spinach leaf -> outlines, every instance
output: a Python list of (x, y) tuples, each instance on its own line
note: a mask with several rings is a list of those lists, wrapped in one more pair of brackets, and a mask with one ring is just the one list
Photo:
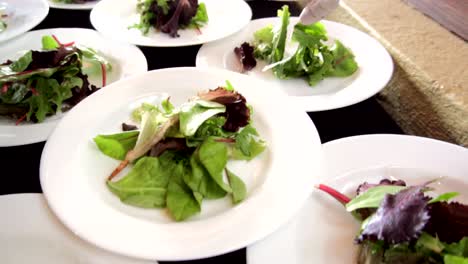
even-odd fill
[(246, 186), (245, 185), (241, 178), (237, 176), (232, 172), (227, 169), (226, 168), (226, 172), (228, 180), (232, 189), (232, 199), (234, 204), (238, 204), (244, 200), (247, 194)]
[(199, 159), (201, 163), (205, 167), (209, 174), (216, 183), (226, 192), (231, 193), (232, 191), (231, 187), (223, 181), (223, 175), (224, 169), (227, 164), (228, 152), (227, 146), (223, 143), (214, 141), (213, 139), (207, 139), (200, 145), (199, 150)]
[(190, 158), (190, 168), (183, 176), (184, 182), (193, 190), (194, 194), (196, 193), (208, 199), (216, 199), (224, 197), (226, 193), (211, 177), (210, 175), (200, 162), (198, 159), (198, 153), (197, 151), (192, 154)]
[(215, 115), (225, 112), (226, 108), (224, 105), (214, 102), (202, 100), (198, 100), (182, 105), (179, 113), (180, 123), (179, 127), (182, 134), (186, 136), (193, 136), (196, 132), (200, 125), (202, 125), (206, 120)]
[(130, 131), (127, 132), (109, 135), (99, 135), (94, 138), (94, 141), (99, 149), (106, 155), (112, 158), (119, 160), (124, 160), (126, 155), (129, 150), (133, 149), (136, 143), (140, 131)]
[(122, 202), (136, 206), (146, 208), (164, 207), (166, 200), (166, 189), (169, 179), (169, 174), (164, 172), (164, 171), (161, 167), (158, 159), (151, 157), (143, 157), (137, 161), (137, 162), (130, 172), (122, 179), (116, 182), (107, 182), (108, 188), (116, 195), (120, 198)]
[(168, 186), (167, 193), (166, 203), (169, 211), (173, 218), (177, 221), (182, 221), (200, 212), (201, 208), (200, 196), (195, 194), (183, 181), (183, 174), (186, 173), (186, 169), (183, 163), (181, 161), (177, 166), (172, 175)]
[(379, 186), (373, 187), (369, 189), (365, 192), (360, 195), (356, 196), (356, 197), (346, 204), (346, 211), (351, 212), (363, 208), (378, 208), (385, 195), (390, 194), (395, 194), (408, 187), (400, 186), (393, 186), (385, 185), (383, 186)]

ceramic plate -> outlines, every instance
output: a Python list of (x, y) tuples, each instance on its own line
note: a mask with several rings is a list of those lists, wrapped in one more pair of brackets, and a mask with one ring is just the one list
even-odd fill
[(0, 196), (0, 211), (2, 215), (0, 219), (0, 252), (3, 264), (22, 264), (27, 263), (50, 264), (77, 263), (96, 264), (101, 263), (134, 264), (148, 264), (153, 262), (138, 260), (114, 254), (96, 247), (80, 239), (62, 225), (49, 209), (45, 200), (42, 194), (15, 194)]
[[(111, 83), (138, 73), (147, 72), (147, 64), (146, 59), (141, 51), (135, 46), (113, 42), (104, 38), (95, 31), (89, 29), (71, 28), (63, 29), (59, 28), (57, 29), (48, 29), (32, 31), (9, 42), (0, 45), (0, 62), (4, 62), (8, 59), (17, 58), (26, 50), (36, 50), (41, 49), (41, 36), (55, 34), (62, 43), (66, 43), (74, 41), (78, 44), (99, 50), (113, 65), (112, 71), (108, 75), (107, 83)], [(35, 124), (26, 122), (16, 126), (14, 120), (4, 117), (0, 117), (0, 146), (11, 146), (20, 145), (38, 142), (46, 140), (62, 115), (60, 114), (47, 118), (43, 123)], [(90, 82), (98, 87), (102, 87), (102, 81), (100, 77), (89, 77)]]
[(168, 34), (157, 32), (152, 28), (147, 36), (143, 35), (139, 29), (129, 29), (129, 27), (139, 22), (139, 15), (136, 10), (136, 0), (103, 0), (91, 11), (91, 22), (98, 31), (110, 38), (143, 46), (169, 47), (195, 45), (223, 38), (232, 34), (240, 30), (247, 25), (251, 18), (252, 14), (250, 7), (242, 0), (201, 0), (198, 2), (206, 4), (209, 20), (208, 24), (200, 28), (200, 33), (193, 29), (179, 30), (180, 37), (176, 38), (172, 38)]
[[(468, 149), (455, 145), (431, 139), (412, 136), (394, 135), (370, 135), (345, 138), (324, 144), (325, 177), (322, 182), (350, 196), (354, 194), (359, 184), (365, 181), (376, 182), (383, 178), (393, 177), (405, 180), (409, 185), (423, 183), (441, 176), (446, 176), (436, 188), (438, 194), (450, 191), (458, 192), (462, 194), (454, 199), (464, 203), (468, 203), (468, 180), (466, 176), (468, 172)], [(269, 263), (273, 264), (288, 263), (295, 264), (318, 263), (338, 264), (349, 263), (356, 263), (357, 249), (353, 241), (359, 229), (359, 223), (337, 202), (322, 192), (314, 191), (300, 211), (287, 225), (260, 242), (248, 248), (247, 254), (248, 264), (258, 264)]]
[[(41, 22), (47, 15), (49, 11), (49, 6), (46, 0), (0, 0), (0, 8), (3, 9), (7, 16), (4, 21), (7, 23), (7, 28), (2, 32), (0, 32), (0, 42), (6, 41), (22, 34), (33, 28)], [(3, 50), (0, 50), (0, 53), (3, 53)]]
[[(182, 260), (202, 258), (221, 254), (244, 247), (274, 231), (294, 213), (311, 192), (311, 181), (321, 173), (321, 146), (315, 126), (304, 112), (288, 103), (278, 89), (271, 89), (267, 98), (260, 90), (250, 87), (267, 85), (260, 81), (244, 75), (222, 70), (205, 70), (194, 68), (172, 68), (151, 72), (116, 83), (86, 99), (65, 116), (48, 141), (43, 151), (40, 170), (41, 186), (52, 209), (68, 228), (79, 236), (103, 248), (129, 256), (161, 260)], [(164, 210), (144, 210), (124, 204), (105, 187), (105, 178), (119, 163), (103, 155), (91, 140), (98, 134), (120, 132), (121, 122), (129, 119), (132, 110), (146, 100), (151, 101), (164, 93), (170, 94), (172, 103), (179, 105), (198, 92), (213, 89), (224, 84), (226, 80), (230, 81), (254, 108), (253, 124), (268, 144), (267, 150), (251, 162), (233, 162), (228, 166), (238, 175), (242, 177), (247, 186), (249, 196), (241, 203), (233, 207), (229, 197), (203, 202), (201, 213), (185, 222), (174, 222)], [(89, 116), (89, 109), (100, 109)]]
[[(311, 88), (304, 79), (278, 80), (271, 71), (261, 71), (267, 64), (259, 60), (256, 67), (246, 74), (268, 81), (270, 85), (280, 86), (304, 111), (317, 111), (328, 110), (347, 106), (365, 100), (378, 92), (385, 86), (392, 76), (393, 66), (391, 57), (381, 44), (368, 35), (351, 27), (339, 23), (328, 21), (322, 21), (328, 33), (330, 44), (336, 39), (341, 41), (345, 46), (351, 49), (359, 66), (357, 72), (347, 78), (327, 78)], [(278, 18), (265, 18), (251, 21), (244, 30), (226, 39), (203, 45), (197, 54), (196, 63), (197, 67), (212, 67), (238, 71), (239, 65), (233, 52), (234, 48), (246, 41), (252, 42), (254, 32), (270, 24), (274, 25), (280, 22)], [(291, 35), (294, 25), (298, 22), (298, 18), (292, 17), (288, 31)]]
[(100, 1), (98, 0), (92, 1), (80, 4), (70, 4), (58, 2), (56, 2), (52, 0), (48, 0), (50, 7), (60, 9), (64, 9), (83, 10), (90, 10)]

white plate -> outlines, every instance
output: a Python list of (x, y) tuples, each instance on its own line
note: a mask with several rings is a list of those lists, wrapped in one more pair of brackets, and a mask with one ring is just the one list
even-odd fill
[[(263, 82), (244, 75), (222, 70), (206, 70), (194, 68), (172, 68), (151, 72), (116, 83), (87, 98), (64, 117), (46, 144), (42, 156), (40, 170), (41, 186), (52, 209), (64, 223), (68, 227), (79, 236), (103, 248), (126, 255), (148, 259), (169, 260), (182, 260), (209, 257), (242, 248), (272, 232), (294, 214), (311, 192), (311, 181), (321, 173), (321, 146), (315, 126), (306, 114), (283, 99), (279, 89), (271, 89), (267, 97), (258, 89), (250, 89), (254, 86), (265, 86)], [(247, 183), (248, 198), (236, 207), (232, 206), (229, 197), (217, 200), (204, 201), (201, 213), (185, 222), (177, 223), (170, 219), (165, 210), (147, 210), (125, 205), (105, 187), (105, 178), (119, 163), (101, 154), (91, 139), (98, 134), (119, 132), (121, 122), (129, 119), (131, 111), (143, 101), (150, 101), (165, 92), (177, 106), (200, 91), (212, 89), (224, 84), (228, 79), (254, 108), (253, 124), (268, 143), (268, 149), (257, 158), (249, 162), (233, 162), (228, 166)], [(90, 116), (88, 109), (100, 109)]]
[[(438, 193), (450, 191), (458, 191), (461, 195), (454, 200), (468, 203), (468, 178), (468, 149), (455, 145), (431, 139), (412, 136), (394, 135), (368, 135), (346, 138), (327, 143), (323, 145), (325, 163), (326, 177), (323, 181), (333, 187), (351, 196), (359, 184), (365, 181), (375, 182), (385, 177), (393, 176), (404, 180), (409, 184), (419, 184), (440, 176), (448, 176), (436, 188)], [(352, 243), (359, 229), (358, 222), (337, 202), (322, 192), (314, 191), (299, 213), (285, 226), (262, 241), (248, 248), (247, 253), (248, 264), (261, 264), (265, 263), (276, 264), (288, 263), (293, 264), (320, 263), (335, 264), (355, 263), (357, 247)]]
[(240, 30), (247, 25), (251, 18), (252, 12), (249, 6), (242, 0), (200, 0), (199, 3), (205, 3), (208, 12), (209, 22), (200, 29), (201, 35), (194, 29), (178, 30), (180, 37), (176, 38), (172, 38), (167, 34), (151, 29), (147, 36), (143, 35), (139, 29), (129, 29), (129, 26), (139, 22), (139, 15), (136, 10), (136, 0), (103, 0), (91, 11), (91, 23), (97, 30), (108, 37), (121, 41), (143, 46), (168, 47), (184, 46), (200, 44), (226, 37)]
[[(113, 69), (108, 75), (107, 82), (111, 83), (130, 76), (147, 71), (147, 64), (146, 59), (143, 54), (137, 47), (126, 44), (115, 43), (102, 37), (98, 32), (89, 29), (73, 28), (59, 28), (55, 29), (47, 29), (28, 32), (22, 36), (3, 44), (0, 43), (0, 62), (4, 62), (8, 59), (17, 58), (22, 51), (29, 50), (36, 50), (41, 49), (41, 36), (55, 34), (59, 40), (64, 43), (74, 41), (78, 44), (97, 49), (112, 63)], [(17, 126), (15, 124), (15, 120), (4, 117), (0, 117), (0, 147), (21, 145), (45, 141), (63, 114), (59, 114), (48, 118), (44, 122), (36, 124), (24, 122)], [(102, 86), (101, 78), (89, 78), (90, 82), (98, 86)]]
[(0, 42), (6, 41), (22, 34), (33, 28), (41, 22), (47, 15), (49, 11), (49, 6), (46, 0), (0, 0), (0, 5), (6, 4), (9, 16), (6, 20), (7, 26), (6, 30), (0, 33)]
[[(382, 45), (370, 36), (351, 27), (339, 23), (323, 20), (322, 22), (326, 27), (330, 41), (338, 39), (347, 47), (351, 49), (359, 66), (357, 72), (347, 78), (326, 78), (311, 88), (304, 79), (297, 79), (281, 80), (276, 78), (271, 71), (263, 72), (264, 62), (258, 61), (257, 66), (247, 74), (267, 81), (272, 85), (281, 87), (294, 101), (298, 105), (305, 111), (319, 111), (340, 108), (360, 102), (372, 96), (381, 90), (391, 78), (393, 70), (393, 65), (391, 57)], [(279, 24), (279, 18), (265, 18), (251, 21), (244, 30), (226, 39), (203, 45), (197, 54), (196, 67), (212, 67), (238, 71), (239, 65), (233, 52), (234, 48), (246, 41), (253, 42), (253, 32), (270, 24)], [(293, 27), (299, 19), (292, 16), (287, 33), (291, 34)]]
[(27, 263), (50, 264), (76, 263), (97, 264), (109, 263), (126, 264), (144, 264), (155, 263), (130, 258), (114, 254), (96, 247), (80, 239), (64, 227), (53, 214), (48, 207), (46, 202), (42, 194), (15, 194), (0, 196), (0, 211), (2, 216), (0, 219), (0, 254), (2, 257), (2, 264), (23, 264)]
[(100, 1), (98, 0), (89, 2), (81, 4), (69, 4), (65, 3), (55, 2), (52, 0), (48, 0), (48, 2), (51, 8), (63, 9), (82, 10), (90, 10)]

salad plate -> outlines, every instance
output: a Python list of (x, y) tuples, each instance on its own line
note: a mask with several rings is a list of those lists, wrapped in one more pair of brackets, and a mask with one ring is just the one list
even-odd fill
[(67, 4), (65, 0), (60, 0), (54, 1), (56, 0), (48, 0), (49, 6), (52, 8), (62, 9), (81, 10), (90, 10), (100, 1), (98, 0), (93, 0), (89, 1), (89, 0), (82, 3), (68, 3)]
[[(143, 54), (137, 47), (126, 44), (112, 42), (102, 37), (98, 32), (89, 29), (71, 28), (58, 28), (33, 31), (27, 33), (6, 43), (0, 45), (0, 60), (2, 63), (10, 59), (13, 60), (17, 59), (27, 50), (41, 50), (41, 37), (48, 35), (54, 35), (64, 43), (74, 42), (79, 45), (85, 46), (97, 50), (103, 57), (107, 59), (112, 66), (112, 70), (107, 75), (107, 83), (111, 83), (138, 73), (142, 73), (147, 71), (147, 64), (146, 59)], [(0, 117), (0, 146), (11, 146), (28, 144), (46, 140), (49, 135), (63, 114), (57, 114), (47, 118), (41, 123), (24, 122), (18, 125), (15, 124), (15, 120), (5, 117)], [(100, 88), (102, 85), (102, 78), (100, 74), (89, 75), (89, 82)]]
[(80, 239), (75, 235), (63, 226), (50, 210), (42, 194), (27, 193), (29, 194), (13, 194), (0, 196), (0, 210), (3, 216), (0, 220), (0, 250), (2, 257), (2, 263), (9, 264), (34, 263), (47, 264), (58, 263), (110, 263), (133, 264), (156, 263), (154, 262), (144, 261), (121, 256), (98, 248)]
[[(256, 66), (245, 74), (267, 81), (270, 85), (279, 87), (290, 96), (292, 100), (304, 110), (309, 112), (335, 109), (351, 105), (362, 101), (379, 92), (389, 82), (393, 71), (393, 63), (391, 57), (385, 49), (378, 41), (366, 34), (349, 26), (335, 22), (323, 20), (321, 22), (327, 31), (328, 43), (338, 40), (352, 52), (359, 68), (350, 76), (342, 78), (334, 77), (327, 77), (311, 87), (303, 78), (279, 79), (270, 70), (262, 71), (267, 64), (262, 61), (258, 61)], [(256, 31), (270, 25), (278, 26), (281, 21), (279, 17), (252, 20), (249, 25), (240, 32), (227, 38), (211, 43), (204, 44), (197, 54), (196, 63), (197, 67), (210, 67), (226, 69), (239, 72), (241, 66), (234, 52), (235, 48), (246, 42), (252, 43)], [(295, 44), (288, 40), (286, 44), (285, 56), (294, 53)], [(293, 27), (298, 21), (298, 17), (291, 17), (288, 27), (288, 35), (292, 34)]]
[(241, 0), (227, 0), (223, 1), (215, 0), (200, 0), (199, 4), (205, 4), (208, 19), (207, 23), (197, 29), (183, 29), (178, 31), (178, 37), (174, 37), (156, 30), (151, 27), (148, 33), (144, 35), (139, 29), (132, 27), (140, 22), (140, 16), (137, 11), (137, 0), (101, 0), (91, 12), (91, 22), (94, 28), (105, 36), (109, 38), (142, 46), (167, 47), (187, 46), (201, 44), (223, 38), (232, 34), (240, 30), (247, 25), (251, 18), (252, 12), (248, 4)]
[(49, 6), (46, 0), (2, 0), (0, 3), (0, 14), (2, 17), (1, 21), (4, 29), (0, 31), (0, 43), (20, 35), (30, 30), (40, 23), (47, 15), (49, 11)]
[[(324, 178), (315, 180), (315, 184), (324, 183), (349, 196), (354, 195), (357, 187), (364, 182), (377, 182), (384, 178), (390, 178), (401, 179), (409, 185), (421, 184), (444, 176), (438, 182), (431, 185), (437, 194), (449, 192), (457, 192), (461, 194), (454, 199), (466, 204), (468, 200), (468, 180), (466, 176), (468, 172), (468, 150), (462, 147), (433, 139), (402, 135), (387, 135), (383, 134), (349, 137), (330, 142), (323, 145), (324, 157)], [(249, 247), (247, 253), (247, 264), (272, 263), (290, 263), (294, 264), (317, 263), (357, 263), (358, 246), (354, 242), (360, 227), (360, 223), (347, 212), (341, 204), (326, 194), (317, 190), (312, 193), (298, 214), (286, 225), (265, 239)]]
[[(162, 260), (184, 260), (202, 258), (218, 255), (244, 247), (271, 233), (295, 213), (312, 190), (310, 183), (321, 174), (321, 145), (315, 126), (303, 111), (290, 104), (279, 89), (270, 89), (267, 97), (260, 89), (251, 89), (252, 86), (262, 86), (267, 84), (244, 75), (223, 70), (190, 68), (172, 68), (153, 71), (115, 83), (87, 98), (74, 108), (64, 117), (47, 142), (42, 155), (40, 169), (41, 186), (51, 208), (62, 222), (78, 236), (102, 248), (132, 257)], [(200, 213), (182, 222), (175, 222), (166, 210), (137, 208), (121, 202), (106, 186), (106, 179), (119, 162), (104, 156), (92, 141), (97, 134), (116, 133), (124, 120), (128, 120), (133, 110), (143, 102), (151, 102), (162, 96), (169, 99), (176, 106), (200, 92), (224, 85), (226, 80), (245, 97), (253, 112), (251, 121), (266, 143), (266, 149), (261, 155), (250, 161), (234, 161), (228, 163), (229, 167), (245, 181), (247, 197), (240, 203), (233, 205), (228, 197), (221, 199), (204, 201)], [(88, 109), (100, 109), (91, 116)]]

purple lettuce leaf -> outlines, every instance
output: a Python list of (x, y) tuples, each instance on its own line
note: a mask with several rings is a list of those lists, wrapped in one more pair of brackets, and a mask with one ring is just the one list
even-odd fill
[(376, 213), (365, 227), (361, 234), (357, 239), (358, 244), (366, 239), (371, 241), (380, 240), (390, 244), (396, 244), (417, 239), (428, 222), (430, 217), (428, 211), (427, 204), (428, 198), (423, 195), (424, 186), (415, 186), (403, 190), (394, 195), (386, 195)]
[(237, 132), (240, 128), (245, 126), (249, 123), (250, 119), (250, 110), (247, 105), (245, 97), (239, 93), (234, 91), (229, 91), (224, 88), (220, 87), (199, 96), (202, 99), (207, 100), (215, 102), (222, 104), (226, 107), (226, 111), (220, 115), (226, 117), (226, 121), (224, 125), (223, 124), (223, 129), (230, 132)]
[(167, 33), (172, 37), (178, 37), (178, 30), (181, 26), (188, 25), (191, 19), (196, 15), (198, 7), (198, 0), (178, 0), (177, 6), (170, 19), (164, 24), (160, 28), (162, 32)]
[(249, 44), (248, 42), (244, 42), (240, 47), (235, 47), (234, 52), (237, 58), (240, 62), (242, 66), (242, 72), (249, 71), (253, 69), (256, 65), (257, 64), (256, 60), (254, 56), (254, 47)]
[(430, 217), (430, 219), (424, 231), (432, 235), (437, 237), (442, 241), (446, 243), (452, 243), (460, 241), (464, 237), (468, 237), (468, 206), (457, 202), (437, 202), (428, 205), (428, 210)]

